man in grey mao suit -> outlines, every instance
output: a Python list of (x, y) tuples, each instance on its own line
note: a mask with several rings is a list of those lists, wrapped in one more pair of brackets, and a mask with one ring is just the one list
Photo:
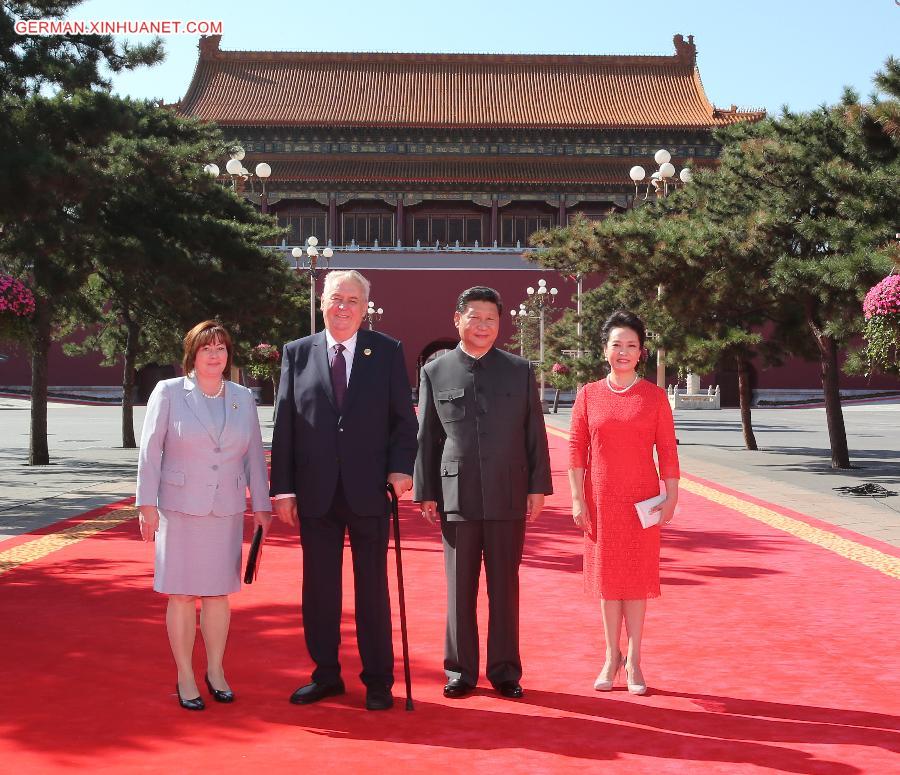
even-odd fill
[(489, 600), (489, 622), (486, 676), (504, 697), (522, 697), (519, 645), (519, 595), (518, 572), (524, 544), (526, 513), (532, 522), (542, 510), (545, 494), (552, 493), (548, 444), (537, 386), (527, 360), (495, 348), (503, 305), (496, 290), (476, 286), (461, 293), (453, 319), (461, 340), (457, 348), (424, 366), (419, 393), (419, 444), (414, 476), (414, 495), (429, 523), (440, 515), (448, 590), (448, 606), (444, 666), (448, 681), (443, 693), (450, 698), (464, 697), (474, 689), (479, 675), (479, 644), (476, 614), (477, 591), (483, 555)]

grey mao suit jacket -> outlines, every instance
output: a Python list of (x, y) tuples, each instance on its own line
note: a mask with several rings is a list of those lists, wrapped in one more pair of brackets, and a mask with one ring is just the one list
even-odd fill
[(419, 443), (414, 476), (415, 501), (436, 500), (440, 512), (447, 521), (524, 519), (528, 493), (552, 494), (551, 473), (546, 432), (537, 386), (527, 360), (494, 347), (479, 359), (472, 358), (459, 347), (424, 366), (419, 395)]

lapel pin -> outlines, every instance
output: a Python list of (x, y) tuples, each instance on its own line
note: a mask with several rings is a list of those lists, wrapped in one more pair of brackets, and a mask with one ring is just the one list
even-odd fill
[(365, 356), (369, 356), (372, 354), (372, 350), (369, 348), (365, 348), (363, 352), (363, 353)]
[(231, 405), (234, 410), (237, 410), (238, 408), (238, 406), (236, 402), (233, 402), (232, 405)]

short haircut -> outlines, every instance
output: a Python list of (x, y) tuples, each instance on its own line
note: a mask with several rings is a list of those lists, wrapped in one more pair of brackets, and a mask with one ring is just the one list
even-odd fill
[(344, 281), (353, 281), (360, 285), (363, 291), (364, 302), (368, 303), (370, 292), (370, 284), (369, 280), (356, 270), (332, 270), (326, 274), (322, 294), (321, 303), (324, 309), (325, 302), (337, 285)]
[(182, 363), (184, 375), (190, 374), (194, 369), (196, 355), (200, 348), (218, 341), (225, 345), (227, 352), (227, 361), (223, 374), (226, 379), (230, 376), (233, 360), (233, 345), (232, 340), (228, 332), (218, 320), (206, 320), (194, 326), (186, 335), (184, 339), (184, 354)]
[(607, 344), (612, 330), (619, 328), (626, 328), (635, 332), (639, 339), (640, 346), (644, 348), (646, 337), (646, 329), (642, 320), (635, 314), (627, 310), (617, 310), (608, 317), (603, 326), (601, 331), (601, 335), (603, 346)]
[(475, 286), (463, 291), (458, 298), (456, 308), (456, 312), (464, 313), (469, 303), (475, 301), (483, 301), (493, 303), (497, 307), (498, 313), (502, 315), (503, 309), (502, 299), (498, 291), (492, 288), (484, 286)]

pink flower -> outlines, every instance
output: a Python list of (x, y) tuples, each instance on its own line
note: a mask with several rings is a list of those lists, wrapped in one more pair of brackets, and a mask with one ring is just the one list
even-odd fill
[(255, 363), (278, 363), (280, 360), (280, 354), (277, 348), (267, 343), (261, 343), (252, 348), (251, 354), (251, 361)]
[(870, 289), (866, 295), (863, 304), (864, 315), (867, 320), (876, 315), (887, 315), (900, 314), (900, 275), (890, 275)]
[(16, 278), (6, 275), (0, 275), (0, 313), (8, 313), (16, 317), (29, 317), (35, 312), (35, 300), (32, 291)]

